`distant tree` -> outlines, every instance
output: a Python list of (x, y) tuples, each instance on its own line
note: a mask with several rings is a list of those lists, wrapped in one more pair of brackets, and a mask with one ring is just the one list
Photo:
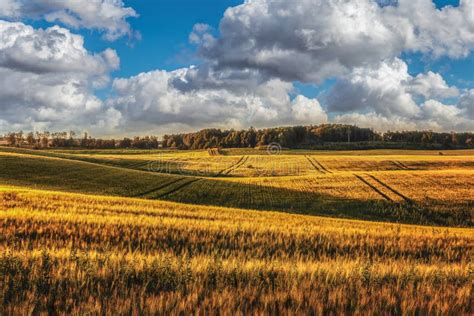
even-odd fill
[(455, 132), (451, 132), (451, 142), (453, 145), (457, 145), (458, 143), (458, 138), (456, 133)]
[(7, 138), (8, 142), (9, 145), (14, 146), (17, 144), (17, 137), (15, 133), (9, 133)]
[(27, 134), (26, 140), (29, 145), (34, 145), (36, 142), (33, 132), (31, 132)]
[(119, 147), (122, 148), (129, 148), (131, 147), (131, 143), (132, 143), (131, 139), (127, 138), (125, 138), (119, 142)]
[(427, 132), (423, 132), (423, 135), (421, 140), (423, 144), (430, 144), (432, 142), (433, 138), (433, 132), (431, 131), (425, 131)]
[(41, 140), (42, 147), (48, 147), (49, 145), (49, 138), (47, 136), (43, 136)]

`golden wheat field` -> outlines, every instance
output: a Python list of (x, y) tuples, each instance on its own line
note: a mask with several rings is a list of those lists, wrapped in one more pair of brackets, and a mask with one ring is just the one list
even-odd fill
[(206, 151), (151, 151), (147, 152), (107, 151), (38, 151), (3, 149), (0, 153), (0, 291), (3, 315), (46, 314), (90, 315), (209, 314), (247, 315), (252, 314), (435, 314), (470, 315), (474, 311), (474, 151), (416, 152), (402, 151), (330, 152), (284, 151), (278, 156), (255, 150), (227, 150), (221, 155), (212, 155)]

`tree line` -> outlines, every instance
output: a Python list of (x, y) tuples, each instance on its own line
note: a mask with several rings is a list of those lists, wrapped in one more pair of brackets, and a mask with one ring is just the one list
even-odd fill
[(19, 132), (14, 132), (6, 134), (3, 138), (7, 145), (12, 146), (38, 148), (74, 148), (97, 149), (131, 148), (144, 149), (155, 149), (160, 147), (160, 141), (158, 137), (152, 136), (125, 138), (119, 140), (115, 139), (110, 139), (94, 138), (85, 133), (83, 137), (77, 137), (75, 132), (47, 132), (25, 133), (21, 131)]
[(155, 136), (149, 136), (118, 139), (108, 139), (94, 138), (86, 134), (79, 138), (75, 132), (39, 132), (33, 133), (13, 132), (4, 136), (3, 143), (12, 146), (26, 146), (36, 148), (75, 148), (98, 149), (128, 148), (145, 149), (169, 148), (178, 149), (247, 148), (264, 147), (276, 142), (283, 148), (300, 149), (323, 148), (331, 149), (344, 148), (464, 148), (473, 147), (474, 133), (441, 133), (430, 131), (400, 131), (379, 133), (369, 128), (361, 128), (353, 125), (335, 124), (324, 124), (320, 125), (285, 127), (259, 129), (252, 128), (241, 130), (206, 129), (196, 132), (165, 135), (160, 139)]
[(401, 131), (380, 133), (368, 128), (361, 128), (353, 125), (335, 124), (324, 124), (315, 126), (302, 126), (271, 128), (257, 130), (252, 128), (245, 130), (231, 130), (207, 129), (192, 133), (167, 135), (163, 136), (163, 147), (183, 149), (232, 148), (249, 148), (266, 146), (273, 143), (277, 143), (284, 148), (299, 149), (324, 148), (388, 148), (422, 147), (429, 148), (467, 148), (473, 146), (474, 133), (439, 133), (431, 131)]

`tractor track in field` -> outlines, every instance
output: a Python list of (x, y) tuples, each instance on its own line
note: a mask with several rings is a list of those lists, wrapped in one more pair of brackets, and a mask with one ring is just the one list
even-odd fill
[(147, 161), (145, 162), (141, 161), (141, 162), (130, 164), (132, 165), (128, 165), (125, 167), (132, 169), (136, 169), (149, 164), (150, 162), (151, 161)]
[(238, 169), (239, 168), (248, 161), (249, 157), (250, 156), (242, 156), (237, 163), (234, 164), (229, 167), (222, 170), (215, 176), (217, 177), (223, 175), (227, 175), (233, 171)]
[(308, 161), (313, 167), (314, 169), (320, 173), (325, 174), (325, 172), (318, 167), (310, 158), (309, 156), (305, 156), (305, 157)]
[(398, 168), (402, 170), (413, 170), (407, 166), (399, 161), (392, 161), (390, 162)]
[(180, 179), (175, 179), (171, 181), (168, 181), (164, 183), (157, 187), (147, 191), (133, 196), (134, 197), (141, 197), (152, 193), (163, 189), (176, 183), (186, 178), (178, 178)]
[(366, 175), (371, 178), (378, 183), (384, 187), (400, 197), (404, 200), (409, 203), (414, 203), (413, 200), (404, 195), (391, 187), (374, 176), (372, 175)]
[(177, 192), (185, 187), (190, 185), (202, 179), (194, 179), (192, 180), (191, 180), (182, 184), (175, 188), (169, 191), (159, 195), (155, 197), (155, 199), (159, 199), (174, 193)]
[(370, 188), (381, 196), (386, 200), (392, 202), (394, 202), (389, 196), (384, 193), (379, 189), (375, 186), (369, 182), (361, 176), (356, 174), (354, 174), (354, 176), (366, 185), (370, 187)]
[(218, 176), (219, 176), (223, 174), (229, 170), (230, 170), (235, 166), (242, 162), (242, 161), (245, 157), (246, 156), (242, 156), (235, 164), (233, 164), (230, 166), (220, 171), (215, 175)]
[(305, 157), (310, 163), (314, 168), (317, 171), (323, 174), (329, 173), (332, 174), (333, 172), (328, 169), (318, 161), (314, 158), (309, 156), (305, 156)]

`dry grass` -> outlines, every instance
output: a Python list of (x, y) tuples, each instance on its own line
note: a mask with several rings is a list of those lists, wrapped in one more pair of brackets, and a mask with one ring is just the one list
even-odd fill
[(0, 245), (1, 293), (3, 302), (0, 314), (22, 314), (58, 311), (69, 314), (103, 313), (108, 314), (175, 314), (184, 313), (213, 314), (218, 313), (246, 315), (250, 313), (291, 314), (323, 313), (328, 314), (352, 313), (363, 314), (469, 314), (474, 312), (474, 230), (468, 229), (416, 226), (311, 217), (279, 213), (187, 205), (176, 203), (42, 191), (3, 186), (0, 190)]
[[(224, 150), (221, 155), (211, 155), (206, 151), (56, 151), (52, 152), (0, 149), (0, 292), (2, 303), (0, 314), (191, 314), (425, 314), (474, 314), (474, 229), (474, 151), (430, 152), (389, 151), (337, 152), (284, 151), (281, 155), (271, 156), (256, 150)], [(401, 225), (389, 221), (439, 226)], [(324, 215), (329, 217), (303, 216), (295, 213)], [(375, 222), (341, 219), (369, 219)]]
[[(470, 227), (474, 226), (474, 170), (471, 166), (474, 160), (467, 152), (450, 152), (442, 156), (431, 154), (410, 155), (406, 153), (359, 155), (345, 153), (340, 155), (316, 154), (255, 155), (233, 156), (209, 156), (208, 152), (165, 152), (158, 154), (128, 153), (83, 153), (69, 154), (65, 157), (39, 151), (0, 152), (0, 183), (73, 192), (147, 198), (189, 203), (250, 209), (273, 210), (316, 215), (420, 224)], [(87, 161), (76, 161), (87, 156)], [(170, 168), (177, 174), (169, 175)], [(189, 174), (199, 175), (190, 178)]]

